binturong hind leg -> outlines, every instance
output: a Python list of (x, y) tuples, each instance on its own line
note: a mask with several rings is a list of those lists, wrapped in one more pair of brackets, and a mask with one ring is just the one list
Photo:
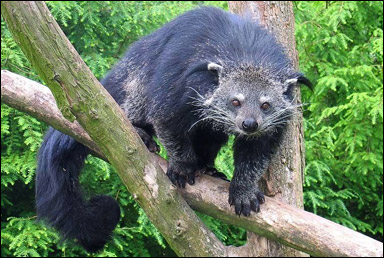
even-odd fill
[(159, 139), (164, 146), (167, 152), (169, 158), (168, 163), (167, 176), (169, 177), (173, 184), (181, 188), (185, 187), (186, 183), (193, 185), (195, 182), (195, 175), (199, 170), (198, 164), (198, 160), (193, 148), (190, 138), (185, 135), (178, 132), (173, 131), (169, 130), (169, 126), (161, 124), (157, 124), (155, 128), (156, 133)]
[(193, 139), (193, 145), (198, 158), (199, 168), (202, 173), (212, 176), (217, 177), (224, 180), (229, 181), (226, 176), (222, 173), (216, 170), (214, 166), (214, 162), (217, 155), (222, 146), (227, 142), (228, 136), (222, 133), (200, 130)]
[(137, 132), (141, 138), (144, 143), (147, 147), (150, 152), (156, 153), (160, 152), (160, 148), (154, 140), (152, 136), (144, 129), (140, 127), (134, 126)]

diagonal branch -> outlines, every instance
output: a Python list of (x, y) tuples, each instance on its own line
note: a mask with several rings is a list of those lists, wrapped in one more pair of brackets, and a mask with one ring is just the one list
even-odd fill
[[(196, 179), (195, 185), (190, 188), (189, 184), (182, 193), (187, 202), (193, 209), (209, 215), (230, 224), (241, 227), (284, 244), (305, 252), (313, 256), (344, 256), (357, 257), (362, 256), (383, 257), (383, 244), (364, 235), (313, 214), (267, 197), (260, 213), (245, 218), (237, 216), (227, 202), (229, 184), (225, 181), (207, 176)], [(10, 106), (25, 112), (49, 124), (59, 130), (67, 133), (92, 149), (93, 142), (89, 141), (83, 129), (78, 125), (68, 126), (68, 122), (60, 113), (57, 108), (53, 97), (47, 88), (21, 76), (7, 71), (1, 71), (1, 101)], [(252, 249), (257, 247), (247, 245), (243, 247), (226, 247), (226, 254), (233, 256), (248, 256), (253, 253)], [(161, 164), (165, 172), (167, 163), (156, 155), (157, 162)], [(97, 149), (93, 149), (97, 153)]]
[(130, 123), (127, 119), (118, 105), (92, 74), (57, 24), (44, 2), (37, 2), (1, 1), (1, 14), (14, 38), (38, 74), (52, 91), (60, 110), (64, 116), (72, 121), (77, 120), (116, 170), (130, 193), (135, 196), (137, 201), (152, 222), (179, 256), (222, 256), (226, 255), (224, 246), (216, 237), (202, 222), (188, 205), (152, 157)]

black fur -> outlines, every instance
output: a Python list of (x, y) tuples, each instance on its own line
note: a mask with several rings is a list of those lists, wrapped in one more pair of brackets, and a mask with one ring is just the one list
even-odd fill
[[(229, 134), (236, 134), (236, 139), (234, 147), (235, 171), (231, 184), (229, 202), (234, 205), (237, 214), (249, 215), (251, 210), (259, 212), (259, 204), (264, 202), (264, 196), (258, 189), (256, 183), (266, 168), (271, 155), (283, 133), (285, 121), (292, 110), (282, 112), (280, 120), (270, 122), (272, 128), (266, 127), (265, 132), (252, 135), (244, 135), (234, 121), (228, 125), (228, 121), (220, 120), (220, 113), (210, 114), (212, 110), (219, 108), (224, 110), (223, 117), (253, 116), (251, 114), (258, 113), (260, 119), (266, 119), (283, 105), (275, 101), (270, 113), (260, 111), (258, 100), (253, 94), (275, 94), (272, 99), (284, 100), (285, 106), (292, 101), (292, 88), (299, 82), (309, 84), (308, 80), (293, 69), (282, 48), (269, 33), (256, 24), (234, 15), (212, 7), (203, 7), (184, 14), (132, 45), (127, 53), (101, 82), (123, 109), (145, 143), (152, 152), (158, 151), (158, 147), (151, 137), (156, 135), (165, 147), (169, 157), (168, 175), (174, 184), (184, 188), (186, 183), (194, 184), (196, 172), (212, 171), (214, 160), (220, 148), (227, 140)], [(88, 202), (84, 200), (79, 190), (78, 175), (89, 151), (79, 143), (55, 130), (50, 129), (40, 150), (37, 174), (36, 192), (38, 217), (46, 220), (68, 238), (76, 238), (90, 251), (100, 250), (108, 239), (119, 218), (119, 207), (114, 199), (104, 196), (94, 197)], [(246, 98), (241, 109), (231, 105), (225, 94), (227, 85), (231, 82)], [(288, 79), (297, 79), (296, 83), (284, 84)], [(280, 90), (268, 90), (271, 83)], [(214, 69), (207, 69), (210, 63), (215, 63)], [(257, 121), (262, 129), (262, 122)]]

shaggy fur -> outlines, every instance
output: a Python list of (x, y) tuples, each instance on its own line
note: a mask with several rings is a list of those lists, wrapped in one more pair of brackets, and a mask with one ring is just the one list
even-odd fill
[[(230, 186), (229, 203), (235, 206), (235, 213), (248, 216), (252, 210), (258, 212), (265, 198), (257, 187), (257, 182), (268, 166), (271, 155), (281, 139), (286, 124), (296, 107), (291, 91), (300, 82), (310, 85), (307, 79), (294, 70), (282, 48), (268, 32), (256, 24), (224, 11), (210, 7), (202, 7), (184, 14), (132, 45), (126, 54), (101, 82), (123, 109), (151, 152), (159, 150), (152, 138), (155, 134), (168, 151), (169, 163), (167, 174), (173, 183), (182, 188), (186, 183), (194, 184), (196, 172), (212, 171), (215, 157), (231, 133), (236, 136), (234, 148), (235, 171)], [(87, 250), (94, 251), (101, 249), (119, 220), (119, 208), (116, 201), (106, 196), (95, 197), (88, 201), (84, 200), (79, 189), (78, 176), (88, 152), (87, 148), (57, 131), (50, 129), (46, 136), (39, 155), (36, 187), (37, 215), (62, 232), (65, 237), (78, 239)]]

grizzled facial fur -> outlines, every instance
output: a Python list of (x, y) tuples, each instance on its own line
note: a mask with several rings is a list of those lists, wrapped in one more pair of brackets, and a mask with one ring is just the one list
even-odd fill
[(244, 135), (249, 137), (267, 134), (279, 127), (284, 125), (294, 113), (294, 110), (298, 107), (287, 93), (291, 86), (297, 85), (297, 78), (279, 80), (271, 77), (269, 72), (250, 65), (239, 67), (231, 68), (212, 63), (208, 63), (208, 70), (215, 72), (218, 77), (218, 86), (210, 96), (206, 96), (204, 102), (206, 117), (209, 117), (216, 126), (232, 134), (239, 135)]

